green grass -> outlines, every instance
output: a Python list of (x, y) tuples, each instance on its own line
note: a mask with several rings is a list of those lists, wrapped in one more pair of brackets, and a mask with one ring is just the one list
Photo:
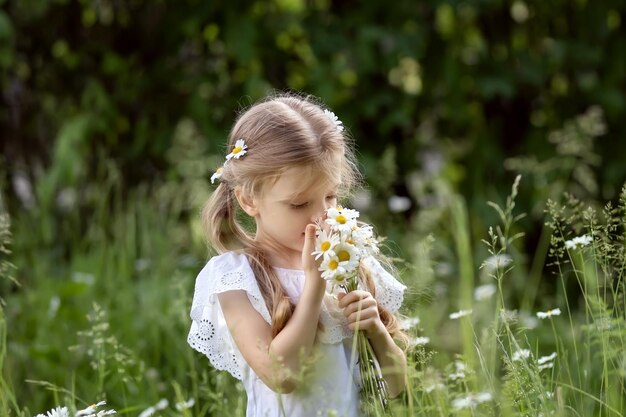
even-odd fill
[[(401, 276), (410, 289), (403, 315), (422, 318), (422, 323), (409, 330), (412, 336), (427, 336), (431, 342), (417, 345), (408, 353), (410, 368), (407, 393), (391, 404), (396, 416), (623, 416), (626, 412), (626, 350), (624, 272), (626, 257), (623, 241), (626, 221), (626, 189), (616, 204), (597, 211), (571, 198), (563, 204), (548, 203), (546, 218), (550, 246), (536, 248), (539, 254), (522, 254), (519, 244), (524, 238), (515, 204), (519, 178), (503, 208), (492, 203), (494, 223), (479, 236), (472, 235), (469, 209), (458, 195), (447, 206), (453, 234), (455, 285), (424, 297), (423, 288), (436, 286), (435, 262), (429, 250), (446, 236), (446, 230), (435, 231), (417, 243), (412, 264)], [(168, 405), (161, 414), (198, 416), (245, 415), (245, 396), (241, 386), (227, 374), (213, 370), (206, 359), (192, 350), (186, 343), (189, 321), (188, 314), (195, 276), (206, 258), (197, 220), (185, 204), (164, 204), (145, 189), (122, 197), (113, 185), (101, 193), (94, 212), (81, 218), (73, 212), (60, 219), (25, 210), (12, 220), (13, 237), (7, 231), (8, 221), (2, 222), (3, 304), (0, 313), (0, 414), (10, 416), (30, 416), (63, 404), (74, 411), (103, 399), (121, 415), (134, 415), (166, 398)], [(498, 289), (491, 297), (477, 301), (473, 293), (477, 285), (493, 284)], [(587, 246), (566, 249), (566, 241), (583, 234), (594, 238)], [(476, 260), (476, 254), (488, 252), (489, 256), (511, 260), (496, 266), (493, 261)], [(556, 352), (550, 367), (541, 370), (537, 359)], [(562, 313), (540, 321), (535, 313), (559, 308)], [(448, 314), (460, 309), (473, 309), (471, 314), (452, 321)], [(193, 407), (179, 411), (173, 405), (194, 398)], [(552, 277), (553, 290), (544, 282)], [(524, 293), (518, 293), (520, 276)], [(53, 236), (66, 238), (61, 245)], [(86, 234), (74, 234), (84, 226)]]

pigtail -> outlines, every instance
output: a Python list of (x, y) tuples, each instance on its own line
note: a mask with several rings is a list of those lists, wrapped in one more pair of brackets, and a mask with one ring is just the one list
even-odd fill
[(233, 193), (226, 183), (221, 183), (212, 194), (205, 205), (202, 212), (202, 220), (206, 235), (211, 246), (219, 253), (223, 253), (229, 250), (234, 250), (241, 249), (241, 243), (251, 238), (246, 233), (236, 220), (236, 208)]
[[(379, 302), (378, 306), (378, 310), (380, 318), (391, 337), (399, 343), (401, 348), (406, 352), (409, 346), (409, 337), (400, 327), (397, 317), (391, 311), (384, 307)], [(369, 292), (371, 293), (373, 297), (376, 297), (376, 287), (370, 270), (362, 262), (359, 267), (359, 272), (360, 278)]]
[(225, 182), (221, 182), (207, 202), (202, 213), (203, 225), (210, 244), (219, 254), (232, 250), (243, 250), (249, 261), (250, 265), (259, 285), (260, 291), (271, 314), (272, 320), (272, 332), (273, 338), (282, 330), (292, 315), (295, 308), (286, 294), (274, 269), (270, 264), (268, 257), (252, 238), (239, 224), (236, 219), (236, 205), (234, 196), (232, 191)]
[(246, 247), (245, 251), (251, 267), (257, 279), (260, 289), (272, 318), (272, 337), (275, 337), (285, 326), (291, 317), (295, 309), (295, 305), (291, 301), (285, 292), (282, 286), (275, 270), (270, 264), (269, 260), (265, 252), (252, 241), (248, 241)]

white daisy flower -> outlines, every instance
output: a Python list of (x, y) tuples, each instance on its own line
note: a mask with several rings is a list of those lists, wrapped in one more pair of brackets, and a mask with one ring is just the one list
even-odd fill
[(561, 312), (560, 308), (556, 308), (545, 312), (537, 312), (536, 314), (539, 319), (542, 319), (549, 318), (553, 316), (557, 316), (561, 314)]
[(484, 268), (487, 273), (490, 274), (501, 268), (504, 268), (512, 263), (512, 258), (508, 254), (504, 253), (503, 254), (493, 255), (489, 257), (485, 260), (481, 266), (481, 268)]
[(339, 261), (341, 266), (347, 271), (354, 271), (358, 267), (360, 258), (357, 246), (355, 246), (346, 242), (342, 242), (333, 247), (333, 251)]
[(466, 376), (466, 371), (468, 371), (467, 365), (461, 360), (456, 359), (454, 363), (455, 370), (456, 371), (449, 375), (449, 378), (453, 380), (464, 379)]
[(335, 113), (329, 110), (325, 109), (324, 108), (324, 113), (328, 119), (334, 123), (340, 132), (344, 130), (343, 124), (338, 118), (335, 114)]
[(424, 387), (423, 390), (427, 393), (429, 393), (435, 390), (440, 390), (445, 388), (445, 385), (441, 383), (435, 383)]
[(539, 358), (538, 357), (537, 363), (540, 365), (542, 365), (546, 363), (547, 362), (553, 361), (556, 358), (557, 354), (558, 353), (554, 352), (553, 353), (547, 356), (543, 356)]
[(311, 254), (315, 256), (316, 260), (323, 256), (329, 256), (335, 253), (333, 249), (339, 242), (339, 238), (336, 234), (332, 233), (329, 235), (324, 229), (317, 238), (316, 245), (316, 250)]
[(195, 404), (195, 400), (192, 398), (190, 398), (190, 399), (184, 402), (180, 402), (175, 405), (175, 408), (179, 411), (181, 411), (185, 409), (188, 409), (194, 406)]
[(360, 215), (357, 211), (349, 209), (337, 208), (329, 208), (327, 211), (327, 216), (326, 223), (330, 225), (332, 229), (341, 232), (345, 233), (350, 232), (357, 227), (357, 223), (356, 218)]
[(488, 392), (483, 392), (475, 394), (470, 393), (465, 397), (458, 398), (452, 401), (452, 407), (457, 410), (469, 408), (473, 408), (482, 403), (488, 401), (492, 399), (492, 394)]
[(412, 347), (424, 345), (425, 345), (431, 342), (429, 337), (416, 337), (410, 340), (410, 346)]
[(320, 271), (322, 271), (322, 278), (328, 280), (343, 283), (345, 277), (344, 277), (347, 272), (345, 268), (341, 264), (337, 256), (333, 255), (325, 258), (319, 268)]
[(581, 235), (583, 236), (578, 236), (573, 238), (573, 239), (565, 241), (565, 245), (566, 249), (576, 249), (577, 247), (581, 247), (581, 248), (588, 245), (589, 244), (593, 241), (593, 237), (586, 235)]
[(211, 184), (213, 184), (215, 180), (217, 180), (221, 179), (222, 174), (223, 170), (223, 167), (219, 167), (213, 174), (211, 177)]
[(35, 417), (69, 417), (69, 412), (67, 407), (61, 407), (59, 406), (49, 411), (44, 415), (45, 414), (39, 414)]
[(415, 327), (420, 324), (420, 318), (418, 317), (409, 317), (407, 318), (403, 318), (399, 320), (399, 325), (402, 330), (410, 330), (410, 329)]
[(356, 246), (362, 251), (369, 253), (371, 255), (375, 255), (379, 253), (378, 243), (374, 235), (373, 228), (371, 225), (364, 225), (354, 229), (351, 234), (351, 239)]
[(75, 415), (75, 417), (88, 416), (94, 414), (98, 407), (99, 407), (106, 404), (106, 401), (101, 401), (99, 402), (91, 405), (84, 409), (78, 411)]
[(530, 357), (531, 353), (532, 352), (528, 349), (521, 349), (517, 351), (512, 355), (512, 361), (521, 361)]
[(545, 364), (539, 365), (538, 366), (538, 370), (543, 370), (553, 368), (554, 364), (553, 362), (550, 362)]
[(158, 403), (153, 406), (149, 407), (141, 412), (138, 417), (149, 417), (153, 415), (158, 411), (162, 410), (168, 407), (170, 402), (166, 399), (161, 399)]
[(471, 314), (472, 313), (472, 309), (467, 309), (469, 310), (461, 310), (457, 312), (451, 313), (449, 316), (450, 319), (455, 320), (460, 318)]
[(233, 158), (238, 159), (247, 153), (247, 148), (248, 148), (243, 139), (238, 139), (235, 144), (235, 146), (231, 152), (226, 156), (227, 161)]
[(487, 284), (476, 287), (474, 291), (474, 299), (477, 301), (482, 301), (491, 298), (497, 291), (496, 285), (492, 284)]

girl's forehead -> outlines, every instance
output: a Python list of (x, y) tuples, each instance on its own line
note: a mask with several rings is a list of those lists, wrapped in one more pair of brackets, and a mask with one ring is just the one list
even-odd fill
[(278, 177), (275, 182), (269, 184), (266, 189), (267, 197), (273, 200), (291, 200), (308, 195), (318, 193), (322, 193), (337, 189), (340, 184), (339, 178), (334, 178), (321, 172), (317, 172), (313, 167), (306, 166), (304, 167), (295, 167), (289, 168)]

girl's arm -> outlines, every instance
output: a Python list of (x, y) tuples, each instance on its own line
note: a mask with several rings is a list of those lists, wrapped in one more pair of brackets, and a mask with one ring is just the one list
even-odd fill
[(356, 290), (347, 294), (343, 293), (338, 293), (339, 306), (344, 309), (344, 314), (348, 319), (348, 325), (351, 330), (359, 329), (365, 331), (377, 358), (387, 385), (390, 397), (395, 397), (404, 390), (406, 378), (406, 357), (403, 351), (398, 347), (380, 319), (377, 302), (369, 292), (361, 290)]
[(325, 291), (325, 284), (310, 253), (314, 251), (316, 227), (310, 224), (306, 230), (305, 244), (303, 251), (303, 264), (305, 272), (305, 282), (303, 291), (292, 316), (280, 333), (272, 339), (271, 327), (252, 306), (244, 290), (224, 292), (218, 295), (219, 302), (230, 332), (236, 344), (247, 363), (269, 388), (278, 392), (290, 392), (295, 389), (297, 376), (301, 368), (301, 359), (309, 356), (315, 340), (323, 296)]

